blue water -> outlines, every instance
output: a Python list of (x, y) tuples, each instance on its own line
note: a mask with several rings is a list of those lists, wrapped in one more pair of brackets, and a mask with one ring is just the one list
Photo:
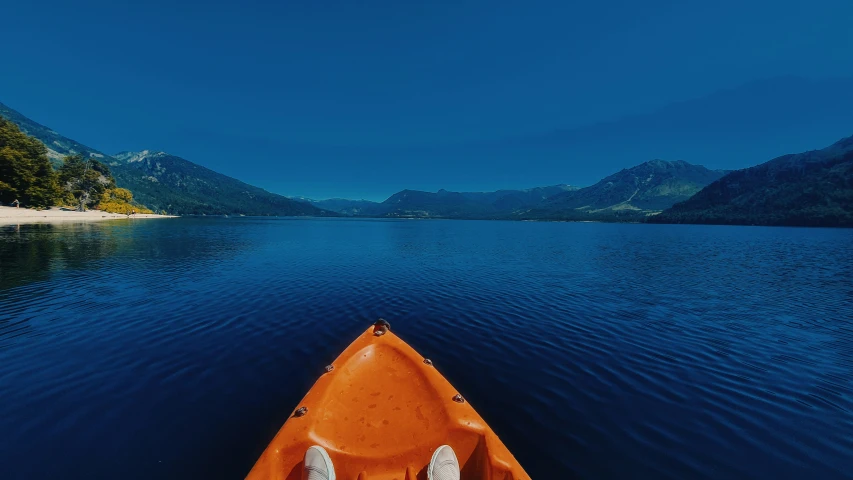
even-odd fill
[(738, 227), (448, 221), (241, 218), (227, 219), (124, 220), (101, 224), (0, 226), (0, 476), (4, 478), (242, 478), (323, 368), (370, 323), (380, 316), (390, 320), (393, 330), (430, 359), (488, 421), (533, 478), (839, 478), (853, 474), (853, 230)]

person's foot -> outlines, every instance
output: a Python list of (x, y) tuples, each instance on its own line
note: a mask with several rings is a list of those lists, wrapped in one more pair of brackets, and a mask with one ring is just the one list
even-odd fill
[(428, 480), (460, 480), (460, 469), (457, 457), (451, 447), (447, 445), (442, 445), (434, 452), (428, 468)]
[(331, 460), (324, 448), (315, 445), (310, 447), (305, 454), (302, 480), (336, 480), (333, 464)]

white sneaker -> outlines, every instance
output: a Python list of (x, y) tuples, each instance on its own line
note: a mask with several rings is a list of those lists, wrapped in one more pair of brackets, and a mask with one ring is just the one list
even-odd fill
[(332, 462), (328, 454), (323, 447), (317, 446), (311, 446), (305, 454), (302, 480), (336, 480), (334, 469)]
[(428, 470), (428, 480), (460, 480), (460, 469), (458, 460), (454, 452), (450, 446), (446, 445), (441, 445), (434, 453), (430, 462)]

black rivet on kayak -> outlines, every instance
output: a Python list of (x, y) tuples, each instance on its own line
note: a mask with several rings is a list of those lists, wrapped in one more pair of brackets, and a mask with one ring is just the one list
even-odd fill
[(327, 373), (332, 371), (334, 370), (334, 366), (330, 364), (325, 367), (325, 370)]
[(390, 323), (385, 320), (381, 318), (374, 323), (374, 335), (379, 336), (383, 335), (390, 330)]
[(451, 399), (455, 402), (460, 403), (464, 403), (465, 401), (461, 394), (457, 394)]
[(424, 364), (432, 366), (433, 364), (433, 362), (429, 359), (425, 358), (423, 361)]
[(299, 417), (303, 416), (308, 413), (306, 412), (308, 411), (307, 407), (305, 407), (303, 406), (296, 410), (293, 415), (295, 417)]
[(386, 320), (381, 318), (374, 323), (374, 326), (383, 326), (390, 330), (391, 326), (390, 323)]

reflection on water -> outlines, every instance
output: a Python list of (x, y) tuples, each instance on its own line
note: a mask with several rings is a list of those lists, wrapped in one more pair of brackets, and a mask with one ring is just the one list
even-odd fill
[(443, 221), (240, 218), (4, 227), (0, 232), (0, 448), (8, 478), (238, 478), (243, 476), (319, 373), (366, 325), (380, 316), (391, 320), (394, 330), (436, 364), (493, 427), (534, 478), (564, 477), (745, 478), (842, 478), (853, 455), (853, 326), (849, 323), (853, 304), (853, 230)]
[[(115, 220), (117, 221), (41, 224), (7, 225), (0, 226), (0, 266), (5, 266), (0, 277), (0, 291), (34, 281), (46, 280), (57, 273), (67, 270), (97, 269), (110, 257), (118, 255), (124, 260), (140, 259), (145, 262), (144, 267), (156, 266), (158, 261), (172, 262), (176, 259), (207, 262), (232, 254), (242, 248), (246, 243), (235, 238), (228, 227), (196, 228), (189, 229), (180, 224), (150, 220)], [(141, 266), (129, 262), (126, 267)]]
[(48, 279), (54, 271), (63, 269), (84, 268), (91, 266), (92, 262), (113, 254), (118, 247), (118, 242), (109, 229), (91, 224), (56, 224), (10, 225), (0, 226), (0, 265), (5, 266), (0, 282), (0, 289), (10, 288), (26, 282)]

